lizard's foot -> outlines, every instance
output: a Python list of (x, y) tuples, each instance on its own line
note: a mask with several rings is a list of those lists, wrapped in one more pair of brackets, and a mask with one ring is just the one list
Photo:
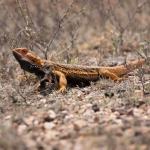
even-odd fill
[(67, 92), (66, 91), (66, 87), (61, 87), (58, 91), (58, 92), (63, 93)]
[(51, 79), (49, 80), (46, 78), (45, 78), (43, 79), (35, 85), (35, 89), (34, 87), (36, 93), (39, 93), (43, 95), (46, 95), (50, 93), (55, 89), (56, 89), (56, 84), (54, 81), (53, 83)]
[(115, 82), (119, 83), (125, 79), (123, 78), (116, 78), (118, 79), (114, 80)]
[(40, 83), (37, 89), (38, 89), (38, 91), (42, 94), (46, 95), (52, 92), (56, 87), (55, 83), (44, 81), (40, 82)]
[(52, 90), (56, 89), (58, 85), (57, 82), (56, 76), (50, 71), (52, 70), (45, 70), (48, 72), (46, 72), (44, 77), (40, 80), (40, 85), (39, 83), (38, 91), (40, 91), (40, 93), (45, 95), (51, 93), (52, 91)]
[(64, 93), (65, 91), (66, 93), (67, 80), (65, 74), (59, 71), (55, 71), (53, 72), (57, 77), (58, 75), (59, 81), (59, 88), (58, 92)]

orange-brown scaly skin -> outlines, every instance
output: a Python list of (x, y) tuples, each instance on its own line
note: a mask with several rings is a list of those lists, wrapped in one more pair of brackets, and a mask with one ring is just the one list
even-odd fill
[[(58, 77), (59, 79), (59, 91), (64, 92), (66, 89), (67, 83), (76, 83), (77, 81), (86, 83), (90, 81), (95, 81), (99, 79), (100, 77), (104, 77), (109, 78), (115, 81), (119, 81), (123, 78), (120, 77), (135, 69), (141, 66), (146, 61), (143, 59), (137, 60), (130, 62), (129, 63), (125, 65), (121, 65), (112, 67), (92, 67), (76, 65), (60, 64), (53, 62), (45, 60), (43, 60), (39, 57), (37, 56), (31, 51), (25, 48), (17, 48), (12, 50), (15, 57), (18, 61), (23, 60), (25, 59), (25, 64), (27, 61), (27, 63), (36, 65), (39, 69), (35, 74), (38, 76), (38, 71), (45, 67), (45, 66), (52, 70), (52, 73)], [(34, 70), (28, 70), (27, 66), (25, 69), (22, 67), (25, 70), (34, 73)], [(24, 63), (24, 62), (21, 61), (20, 64)]]

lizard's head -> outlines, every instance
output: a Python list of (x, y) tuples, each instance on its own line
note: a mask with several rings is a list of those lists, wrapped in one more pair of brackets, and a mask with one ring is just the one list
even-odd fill
[(14, 56), (19, 63), (22, 69), (31, 73), (35, 73), (37, 76), (41, 76), (43, 73), (44, 75), (44, 73), (41, 68), (44, 64), (44, 62), (41, 58), (37, 56), (31, 51), (26, 48), (16, 48), (12, 50)]

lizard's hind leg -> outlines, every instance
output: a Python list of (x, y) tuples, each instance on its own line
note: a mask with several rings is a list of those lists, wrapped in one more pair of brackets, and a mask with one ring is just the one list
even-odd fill
[(98, 73), (101, 75), (105, 77), (109, 78), (114, 81), (121, 81), (123, 79), (119, 77), (115, 74), (106, 69), (103, 70), (102, 70)]

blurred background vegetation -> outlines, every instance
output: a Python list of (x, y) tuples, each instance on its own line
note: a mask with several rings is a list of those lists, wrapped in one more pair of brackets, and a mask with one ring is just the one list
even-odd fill
[[(24, 143), (29, 147), (41, 150), (45, 148), (55, 150), (66, 148), (71, 149), (75, 144), (75, 149), (80, 148), (92, 149), (94, 145), (98, 150), (100, 146), (105, 149), (128, 149), (129, 144), (131, 149), (150, 149), (148, 145), (150, 140), (149, 127), (150, 123), (149, 118), (149, 97), (147, 96), (149, 92), (149, 71), (149, 65), (138, 70), (136, 74), (133, 73), (128, 79), (119, 84), (109, 81), (102, 80), (97, 84), (93, 84), (89, 87), (84, 89), (74, 88), (70, 90), (64, 95), (53, 92), (45, 97), (35, 93), (35, 81), (33, 76), (25, 74), (27, 78), (20, 80), (19, 75), (23, 73), (18, 64), (11, 53), (11, 49), (18, 47), (26, 47), (34, 51), (43, 58), (49, 59), (57, 62), (84, 65), (115, 65), (125, 63), (129, 59), (135, 59), (141, 56), (148, 57), (150, 53), (150, 0), (0, 0), (0, 123), (0, 149), (27, 149)], [(124, 63), (119, 60), (123, 58)]]
[[(118, 52), (122, 46), (127, 45), (131, 47), (137, 46), (139, 42), (146, 41), (150, 40), (150, 8), (150, 2), (147, 0), (128, 0), (124, 1), (118, 0), (42, 0), (44, 1), (38, 0), (1, 0), (0, 5), (0, 41), (1, 51), (5, 50), (5, 54), (8, 49), (15, 47), (27, 47), (33, 49), (40, 50), (47, 58), (48, 53), (54, 51), (64, 51), (76, 49), (78, 44), (86, 41), (90, 42), (93, 38), (97, 37), (105, 39), (109, 39), (110, 44), (109, 45), (113, 44)], [(106, 46), (101, 45), (104, 51)]]

